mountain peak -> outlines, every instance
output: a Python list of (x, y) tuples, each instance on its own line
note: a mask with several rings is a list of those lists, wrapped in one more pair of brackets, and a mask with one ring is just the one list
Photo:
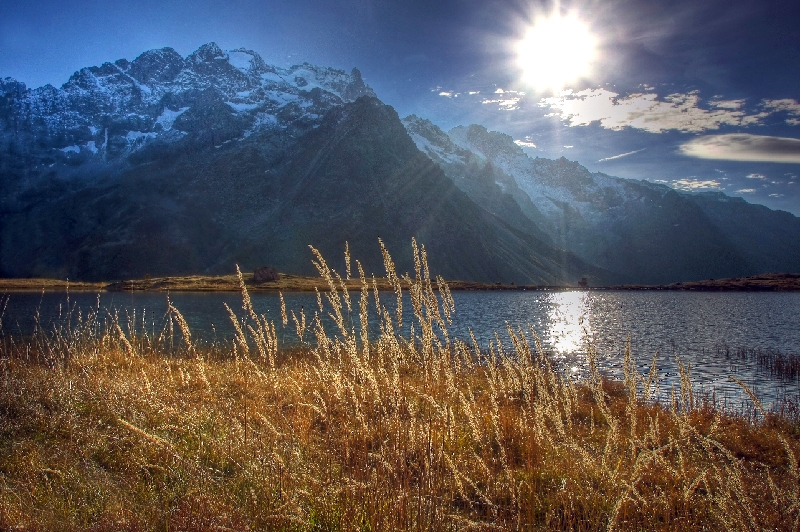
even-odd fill
[(209, 63), (218, 60), (224, 60), (228, 58), (220, 47), (215, 42), (211, 42), (203, 45), (190, 55), (186, 60), (196, 63)]
[(176, 52), (173, 48), (165, 47), (164, 48), (151, 50), (145, 52), (136, 58), (129, 66), (129, 74), (139, 82), (147, 84), (155, 82), (165, 82), (174, 80), (184, 66), (185, 62), (181, 55)]
[(5, 95), (12, 94), (16, 96), (20, 96), (28, 89), (24, 83), (20, 82), (13, 78), (9, 77), (0, 78), (0, 94)]
[(266, 72), (269, 69), (260, 55), (254, 51), (243, 48), (238, 48), (233, 50), (229, 50), (227, 54), (229, 63), (236, 68), (246, 73)]
[(524, 155), (522, 148), (516, 144), (511, 136), (501, 133), (493, 131), (488, 131), (485, 127), (473, 124), (467, 127), (462, 126), (458, 126), (452, 129), (448, 134), (455, 143), (464, 148), (482, 155), (488, 158), (494, 158), (501, 154), (511, 157), (516, 157)]

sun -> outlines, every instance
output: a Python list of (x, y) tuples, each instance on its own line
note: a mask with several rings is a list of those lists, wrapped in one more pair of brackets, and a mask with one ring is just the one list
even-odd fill
[(518, 64), (523, 73), (523, 81), (539, 91), (558, 91), (566, 87), (566, 85), (590, 74), (596, 53), (597, 42), (587, 26), (574, 15), (562, 15), (555, 13), (547, 17), (538, 18), (528, 30), (523, 39), (518, 42), (516, 48)]

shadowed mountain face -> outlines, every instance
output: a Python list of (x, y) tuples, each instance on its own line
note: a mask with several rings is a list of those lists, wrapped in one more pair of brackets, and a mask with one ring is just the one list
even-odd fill
[(522, 229), (521, 215), (536, 226), (550, 241), (589, 262), (614, 273), (629, 283), (660, 284), (678, 281), (752, 275), (769, 271), (800, 271), (800, 219), (788, 213), (772, 210), (721, 194), (688, 194), (645, 181), (627, 180), (589, 171), (575, 162), (528, 157), (507, 135), (488, 131), (480, 126), (458, 127), (446, 134), (427, 120), (412, 116), (404, 119), (404, 124), (418, 147), (442, 168), (451, 179), (477, 203), (494, 212), (508, 223)]
[(380, 102), (355, 69), (351, 73), (305, 64), (285, 69), (268, 65), (254, 52), (242, 49), (225, 52), (211, 43), (185, 58), (168, 48), (78, 71), (60, 90), (49, 85), (32, 91), (13, 79), (0, 80), (0, 275), (112, 280), (150, 275), (232, 272), (236, 263), (246, 270), (267, 264), (292, 273), (314, 274), (308, 244), (317, 247), (340, 269), (345, 240), (368, 275), (384, 273), (377, 238), (384, 239), (402, 272), (413, 271), (410, 238), (425, 244), (433, 271), (446, 277), (477, 281), (545, 284), (572, 283), (585, 276), (591, 283), (660, 283), (757, 274), (766, 271), (800, 271), (800, 224), (796, 217), (721, 195), (688, 195), (660, 185), (593, 174), (573, 161), (528, 158), (510, 137), (477, 126), (459, 127), (446, 134), (428, 121), (412, 116), (401, 122), (393, 109)]
[(475, 203), (415, 146), (393, 109), (379, 102), (354, 69), (352, 74), (306, 65), (281, 70), (267, 65), (255, 53), (241, 50), (226, 53), (210, 44), (184, 59), (170, 49), (147, 52), (131, 63), (123, 60), (78, 72), (61, 90), (48, 87), (31, 91), (13, 80), (3, 80), (0, 103), (2, 193), (0, 197), (0, 274), (7, 276), (55, 276), (76, 279), (112, 279), (187, 273), (230, 273), (237, 263), (247, 270), (267, 263), (288, 272), (313, 273), (309, 243), (331, 258), (340, 258), (347, 240), (354, 258), (361, 259), (367, 275), (384, 273), (377, 239), (382, 237), (397, 261), (399, 272), (413, 271), (410, 248), (411, 237), (425, 244), (433, 271), (446, 277), (493, 282), (546, 283), (573, 282), (584, 276), (605, 280), (604, 272), (555, 247), (525, 216), (510, 224)]

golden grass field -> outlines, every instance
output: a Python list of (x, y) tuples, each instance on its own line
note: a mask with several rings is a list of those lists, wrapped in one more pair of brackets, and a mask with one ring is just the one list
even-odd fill
[[(351, 274), (331, 272), (319, 254), (316, 261), (324, 288), (313, 316), (284, 311), (278, 324), (256, 314), (241, 276), (242, 308), (229, 311), (237, 332), (233, 344), (198, 347), (178, 308), (171, 307), (169, 325), (155, 336), (132, 320), (105, 322), (91, 312), (22, 340), (3, 336), (0, 354), (0, 530), (162, 530), (167, 531), (322, 530), (797, 530), (800, 523), (800, 424), (796, 408), (765, 413), (754, 396), (755, 415), (726, 412), (694, 395), (688, 371), (681, 371), (680, 387), (660, 394), (672, 399), (656, 403), (655, 367), (646, 375), (638, 374), (627, 351), (622, 382), (602, 379), (589, 344), (590, 378), (576, 382), (552, 368), (533, 330), (509, 330), (511, 345), (476, 346), (448, 337), (447, 326), (454, 305), (445, 282), (429, 275), (423, 249), (414, 248), (416, 276), (399, 279), (386, 252), (387, 280), (396, 293), (381, 292), (354, 264), (361, 297), (357, 306), (345, 287)], [(292, 347), (279, 347), (277, 330), (293, 330), (299, 341)], [(378, 311), (382, 333), (371, 336), (366, 323)], [(380, 300), (398, 297), (397, 313), (388, 314)], [(325, 331), (319, 313), (329, 313), (338, 327)], [(401, 289), (410, 292), (411, 308), (399, 306)], [(407, 322), (414, 324), (408, 337), (396, 333)]]
[[(112, 282), (90, 282), (43, 278), (0, 278), (0, 293), (27, 291), (89, 291), (93, 292), (120, 291), (176, 292), (183, 291), (203, 292), (214, 291), (241, 291), (240, 280), (238, 275), (209, 276), (205, 275), (188, 275), (184, 276), (152, 277)], [(750, 277), (684, 282), (656, 286), (642, 285), (618, 285), (599, 287), (522, 285), (451, 280), (446, 281), (451, 291), (468, 290), (667, 290), (690, 291), (800, 291), (800, 274), (766, 274)], [(254, 283), (253, 273), (241, 273), (242, 279), (249, 292), (295, 292), (323, 290), (327, 287), (325, 280), (318, 277), (303, 276), (281, 273), (277, 281)], [(394, 285), (388, 277), (373, 279), (379, 291), (394, 291)], [(341, 288), (350, 291), (361, 291), (361, 282), (357, 279), (344, 279)], [(410, 290), (410, 282), (402, 278), (398, 281), (404, 290)]]
[[(127, 291), (173, 292), (184, 291), (200, 292), (209, 291), (232, 291), (239, 292), (241, 288), (239, 276), (234, 274), (221, 276), (190, 275), (184, 276), (157, 277), (111, 282), (77, 282), (57, 279), (13, 278), (0, 279), (0, 292), (41, 291), (80, 291), (84, 292)], [(325, 280), (318, 277), (302, 276), (282, 273), (277, 281), (257, 283), (253, 281), (253, 274), (242, 274), (242, 279), (249, 292), (295, 292), (323, 290), (327, 287)], [(499, 283), (493, 284), (465, 281), (447, 281), (451, 290), (476, 290), (511, 289), (523, 288)], [(394, 286), (388, 278), (376, 278), (375, 283), (379, 291), (394, 291)], [(357, 279), (346, 279), (342, 281), (348, 291), (361, 291), (361, 282)], [(401, 279), (400, 283), (406, 290), (411, 286)], [(538, 287), (525, 287), (533, 289)]]

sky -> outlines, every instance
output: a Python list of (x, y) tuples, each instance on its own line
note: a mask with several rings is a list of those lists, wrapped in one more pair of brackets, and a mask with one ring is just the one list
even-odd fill
[(60, 87), (78, 69), (124, 58), (132, 60), (146, 50), (168, 46), (186, 56), (207, 42), (215, 42), (224, 49), (247, 48), (258, 52), (267, 63), (285, 67), (305, 62), (349, 70), (356, 66), (381, 100), (393, 106), (402, 117), (415, 113), (444, 129), (475, 123), (510, 135), (531, 157), (568, 158), (596, 171), (631, 179), (645, 179), (689, 191), (717, 191), (800, 215), (800, 2), (794, 0), (606, 0), (543, 1), (493, 0), (353, 0), (139, 1), (5, 0), (0, 4), (0, 77), (12, 77), (33, 88), (48, 84)]

